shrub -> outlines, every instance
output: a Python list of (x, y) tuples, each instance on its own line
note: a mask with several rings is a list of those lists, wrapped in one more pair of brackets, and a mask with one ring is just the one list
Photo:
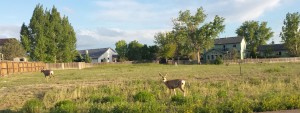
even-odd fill
[(28, 100), (23, 106), (22, 110), (27, 113), (40, 113), (44, 111), (45, 110), (45, 106), (43, 102), (41, 100), (35, 99), (30, 99), (32, 100)]
[(93, 95), (89, 97), (89, 100), (94, 103), (101, 103), (102, 101), (102, 97), (95, 95)]
[(116, 102), (120, 102), (122, 99), (120, 97), (116, 96), (106, 96), (108, 97), (103, 97), (101, 101), (101, 103), (105, 103), (112, 102), (110, 103)]
[(155, 99), (154, 95), (148, 92), (141, 92), (137, 93), (137, 94), (133, 96), (134, 100), (134, 101), (145, 102), (150, 102), (155, 100)]
[(280, 72), (280, 69), (278, 68), (273, 68), (269, 69), (266, 69), (265, 72), (270, 73), (276, 72)]
[(65, 101), (61, 101), (55, 104), (54, 108), (51, 109), (51, 113), (75, 113), (76, 111), (76, 106), (74, 102), (69, 100), (63, 100)]
[(187, 103), (188, 102), (187, 98), (184, 98), (186, 97), (179, 95), (175, 95), (177, 96), (172, 96), (171, 99), (171, 101), (179, 105), (182, 105)]
[(218, 65), (223, 64), (223, 60), (219, 57), (218, 56), (214, 62), (214, 64)]
[(124, 105), (118, 105), (114, 107), (111, 112), (114, 113), (138, 113), (138, 107), (131, 107), (127, 105), (128, 106)]
[(268, 93), (266, 94), (265, 94), (260, 97), (260, 101), (258, 101), (254, 107), (254, 111), (256, 112), (269, 111), (274, 111), (278, 110), (284, 106), (281, 106), (282, 102), (281, 103), (281, 99), (279, 95), (274, 93)]
[(282, 97), (282, 101), (283, 105), (286, 109), (296, 109), (300, 108), (300, 95), (294, 95), (288, 94), (290, 95), (286, 95)]
[(223, 90), (219, 90), (217, 93), (217, 96), (220, 98), (224, 98), (228, 96), (227, 91)]
[(110, 111), (106, 109), (100, 108), (93, 106), (89, 109), (88, 113), (110, 113)]

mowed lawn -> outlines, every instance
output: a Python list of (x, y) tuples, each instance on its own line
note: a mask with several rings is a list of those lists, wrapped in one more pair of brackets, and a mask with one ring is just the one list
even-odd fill
[[(75, 103), (77, 112), (101, 112), (99, 111), (112, 112), (122, 111), (129, 112), (245, 112), (268, 111), (292, 109), (300, 109), (300, 63), (276, 63), (272, 64), (262, 63), (256, 64), (241, 64), (241, 75), (240, 72), (240, 65), (180, 65), (176, 66), (172, 65), (154, 64), (113, 64), (78, 70), (54, 70), (55, 77), (48, 80), (46, 80), (43, 74), (39, 72), (25, 73), (15, 74), (0, 78), (0, 112), (11, 112), (22, 111), (22, 107), (28, 100), (35, 99), (41, 100), (45, 106), (44, 110), (47, 112), (54, 107), (56, 103), (65, 100), (70, 100)], [(166, 87), (158, 73), (167, 74), (167, 79), (182, 79), (186, 80), (186, 84), (187, 96), (183, 98), (181, 90), (177, 89), (177, 96), (170, 96)], [(145, 101), (140, 101), (136, 98), (138, 93), (147, 93), (150, 99)], [(105, 101), (106, 98), (112, 98), (111, 100)]]

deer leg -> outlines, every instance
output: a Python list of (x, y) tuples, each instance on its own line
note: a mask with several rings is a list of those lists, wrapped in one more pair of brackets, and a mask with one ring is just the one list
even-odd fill
[(183, 93), (184, 97), (185, 96), (185, 92), (183, 88), (181, 86), (180, 89)]
[(176, 91), (177, 90), (173, 89), (174, 93), (174, 95), (176, 95)]

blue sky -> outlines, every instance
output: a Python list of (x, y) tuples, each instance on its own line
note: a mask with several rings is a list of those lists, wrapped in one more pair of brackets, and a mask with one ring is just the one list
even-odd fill
[(0, 0), (0, 12), (1, 16), (0, 21), (0, 38), (9, 38), (13, 37), (19, 39), (19, 34), (22, 23), (28, 24), (32, 15), (34, 9), (37, 4), (42, 4), (44, 8), (51, 9), (54, 5), (61, 14), (68, 16), (70, 22), (75, 30), (77, 39), (77, 49), (88, 49), (110, 47), (115, 48), (115, 42), (122, 39), (128, 42), (136, 40), (143, 44), (153, 45), (154, 37), (155, 33), (170, 31), (172, 28), (172, 24), (171, 19), (178, 17), (178, 12), (181, 11), (190, 10), (193, 14), (199, 6), (204, 8), (206, 15), (208, 13), (207, 22), (212, 20), (215, 15), (218, 15), (225, 18), (226, 27), (225, 32), (221, 33), (219, 37), (227, 37), (236, 36), (235, 31), (243, 22), (248, 20), (263, 21), (267, 21), (269, 26), (275, 32), (274, 37), (268, 41), (269, 44), (272, 40), (276, 43), (280, 43), (281, 39), (279, 36), (285, 17), (288, 12), (300, 12), (300, 0)]

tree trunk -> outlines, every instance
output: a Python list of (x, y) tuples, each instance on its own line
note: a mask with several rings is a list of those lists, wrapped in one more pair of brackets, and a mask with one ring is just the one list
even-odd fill
[(200, 57), (200, 51), (198, 49), (197, 54), (197, 62), (200, 66), (201, 62), (200, 59), (201, 55)]

